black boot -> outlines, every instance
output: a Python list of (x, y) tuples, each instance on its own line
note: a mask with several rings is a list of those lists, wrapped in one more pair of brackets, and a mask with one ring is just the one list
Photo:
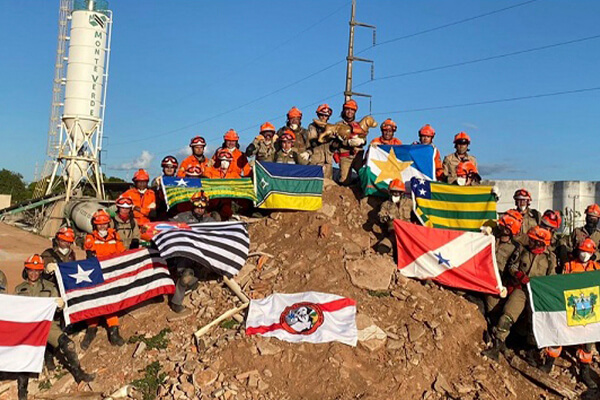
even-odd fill
[(87, 327), (86, 332), (84, 338), (81, 343), (80, 346), (82, 350), (87, 350), (95, 338), (97, 333), (98, 328), (96, 327)]
[(544, 363), (537, 367), (541, 370), (541, 371), (549, 374), (550, 373), (555, 362), (556, 358), (552, 357), (546, 357), (546, 359)]
[(96, 374), (89, 374), (85, 372), (81, 369), (80, 363), (76, 352), (74, 343), (66, 335), (62, 335), (59, 339), (59, 347), (63, 355), (67, 365), (65, 365), (70, 371), (74, 378), (77, 383), (82, 382), (90, 382), (94, 380)]
[(504, 354), (506, 351), (506, 347), (505, 342), (500, 340), (494, 337), (493, 342), (493, 346), (488, 349), (483, 351), (482, 354), (483, 355), (495, 361), (499, 361), (499, 354), (502, 353)]
[(47, 346), (44, 355), (44, 364), (48, 372), (54, 371), (56, 368), (56, 366), (54, 362), (54, 349), (51, 348)]
[(28, 394), (28, 375), (26, 374), (19, 374), (17, 377), (18, 396), (18, 400), (27, 400)]
[(583, 383), (589, 388), (587, 389), (597, 389), (598, 385), (592, 379), (590, 374), (591, 368), (590, 369), (590, 364), (583, 364), (581, 365), (580, 374), (580, 378)]
[(184, 306), (180, 304), (175, 304), (171, 302), (169, 304), (170, 309), (174, 312), (179, 314), (180, 313), (184, 312), (187, 308)]
[(120, 336), (119, 332), (119, 328), (118, 326), (108, 327), (108, 338), (111, 345), (116, 346), (123, 346), (125, 343), (124, 339)]

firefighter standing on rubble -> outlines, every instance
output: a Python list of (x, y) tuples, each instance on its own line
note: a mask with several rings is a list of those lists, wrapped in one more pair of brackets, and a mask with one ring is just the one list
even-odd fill
[(355, 100), (348, 100), (343, 106), (341, 114), (342, 120), (338, 123), (343, 124), (348, 126), (350, 134), (347, 138), (343, 140), (339, 153), (340, 184), (349, 186), (352, 182), (352, 170), (358, 171), (362, 165), (365, 141), (363, 137), (365, 133), (360, 124), (356, 122), (356, 114), (358, 109), (358, 105)]
[(381, 136), (376, 138), (371, 141), (370, 145), (402, 145), (402, 141), (394, 136), (394, 135), (397, 130), (397, 125), (392, 119), (387, 119), (381, 123), (380, 128), (381, 132)]
[(530, 207), (532, 200), (530, 192), (525, 189), (519, 189), (514, 193), (513, 198), (515, 201), (515, 208), (523, 217), (523, 221), (520, 234), (515, 239), (525, 246), (528, 242), (528, 238), (527, 234), (531, 228), (540, 224), (541, 220), (541, 213), (537, 210)]
[(115, 203), (117, 211), (111, 222), (112, 226), (116, 231), (123, 243), (124, 249), (134, 249), (139, 247), (141, 234), (137, 222), (133, 216), (133, 201), (129, 198), (124, 196), (120, 196)]
[(302, 113), (297, 107), (292, 107), (287, 114), (287, 118), (286, 125), (282, 127), (277, 131), (277, 135), (280, 139), (286, 130), (291, 130), (294, 141), (293, 147), (295, 151), (299, 154), (304, 152), (310, 147), (309, 143), (309, 139), (308, 132), (301, 124), (302, 118)]
[(381, 204), (378, 214), (379, 220), (383, 227), (385, 235), (377, 246), (378, 253), (386, 254), (392, 251), (396, 247), (392, 244), (395, 243), (394, 219), (399, 219), (408, 222), (413, 221), (413, 206), (412, 199), (406, 195), (406, 190), (404, 182), (400, 179), (393, 179), (390, 183), (388, 188), (390, 199)]
[(457, 168), (459, 163), (469, 161), (477, 168), (477, 162), (476, 158), (468, 153), (469, 147), (471, 140), (470, 136), (464, 132), (460, 132), (454, 136), (454, 141), (455, 152), (446, 156), (443, 161), (443, 172), (447, 180), (447, 183), (452, 184), (456, 182), (458, 177), (457, 174)]
[(312, 147), (305, 152), (300, 154), (301, 158), (308, 161), (309, 165), (320, 165), (323, 170), (324, 178), (329, 179), (333, 179), (333, 165), (335, 161), (335, 155), (340, 146), (341, 142), (338, 138), (330, 138), (324, 143), (319, 142), (319, 136), (325, 132), (325, 128), (333, 112), (331, 108), (326, 104), (320, 104), (316, 111), (317, 115), (317, 119), (312, 122), (308, 128), (309, 141)]
[(197, 137), (192, 138), (189, 145), (193, 153), (182, 161), (177, 172), (177, 177), (183, 178), (186, 174), (187, 169), (191, 166), (195, 166), (199, 167), (201, 171), (203, 171), (212, 165), (212, 160), (207, 158), (204, 153), (206, 146), (206, 142), (204, 138), (200, 136), (195, 136)]
[(275, 126), (269, 122), (265, 122), (260, 128), (259, 134), (246, 149), (245, 153), (246, 157), (250, 157), (255, 156), (255, 160), (261, 162), (274, 162), (276, 150), (275, 145), (277, 139), (275, 133)]
[(445, 181), (444, 171), (439, 150), (433, 143), (433, 139), (435, 136), (435, 132), (434, 128), (430, 125), (426, 123), (418, 132), (419, 140), (412, 143), (414, 144), (431, 145), (434, 149), (435, 174), (438, 181)]
[(134, 187), (128, 190), (122, 194), (123, 197), (127, 197), (131, 199), (133, 203), (133, 211), (134, 217), (139, 225), (141, 225), (151, 221), (149, 220), (155, 217), (156, 213), (156, 199), (154, 191), (148, 188), (150, 177), (147, 171), (143, 169), (140, 169), (134, 174), (133, 179)]

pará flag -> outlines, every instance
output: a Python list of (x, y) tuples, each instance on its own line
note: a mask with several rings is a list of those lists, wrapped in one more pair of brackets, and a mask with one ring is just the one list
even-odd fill
[(99, 259), (95, 258), (58, 264), (57, 279), (62, 297), (66, 304), (63, 310), (64, 318), (67, 325), (92, 318), (115, 313), (159, 295), (174, 293), (175, 289), (174, 283), (170, 275), (165, 261), (161, 258), (156, 250), (148, 249), (136, 249), (112, 257)]
[(322, 205), (323, 171), (321, 166), (314, 165), (299, 165), (264, 162), (256, 162), (254, 169), (254, 184), (256, 189), (257, 199), (256, 207), (270, 209), (286, 209), (311, 211), (319, 209)]
[(430, 279), (444, 285), (456, 288), (485, 293), (500, 294), (503, 288), (496, 264), (494, 236), (481, 233), (464, 232), (424, 227), (399, 220), (394, 220), (394, 225), (398, 249), (398, 268), (401, 274), (407, 277), (421, 279)]
[(45, 350), (48, 336), (57, 305), (55, 298), (28, 297), (0, 294), (0, 371), (7, 372), (21, 372), (40, 373), (42, 370)]
[(591, 271), (589, 272), (538, 277), (532, 277), (528, 285), (532, 314), (533, 330), (537, 345), (540, 347), (574, 345), (588, 343), (594, 343), (600, 341), (600, 312), (599, 308), (600, 292), (600, 271)]
[(434, 147), (427, 145), (378, 145), (369, 147), (366, 164), (359, 170), (359, 175), (363, 192), (367, 196), (374, 195), (387, 196), (387, 189), (391, 181), (397, 178), (401, 178), (403, 182), (409, 182), (413, 177), (426, 180), (435, 180), (435, 174)]
[(260, 300), (251, 300), (246, 323), (246, 335), (259, 334), (263, 336), (272, 337), (291, 342), (323, 343), (337, 341), (356, 347), (358, 336), (356, 321), (356, 302), (352, 299), (330, 294), (314, 292), (305, 292), (293, 294), (281, 294), (277, 293)]
[(411, 183), (411, 188), (414, 210), (416, 215), (424, 226), (430, 227), (471, 231), (478, 231), (486, 222), (497, 219), (496, 208), (496, 199), (491, 186), (461, 186), (429, 181), (422, 179), (412, 178)]
[(177, 204), (189, 201), (192, 196), (198, 191), (203, 190), (211, 199), (222, 198), (237, 198), (255, 201), (256, 198), (251, 178), (229, 179), (210, 179), (190, 178), (162, 177), (162, 186), (164, 195), (168, 208), (175, 206)]

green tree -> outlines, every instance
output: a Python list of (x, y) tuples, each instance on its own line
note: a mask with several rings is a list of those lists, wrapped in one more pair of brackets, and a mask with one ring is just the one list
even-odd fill
[(0, 194), (8, 194), (12, 195), (11, 202), (14, 204), (27, 199), (30, 197), (30, 193), (25, 183), (21, 174), (6, 169), (2, 169), (0, 172)]

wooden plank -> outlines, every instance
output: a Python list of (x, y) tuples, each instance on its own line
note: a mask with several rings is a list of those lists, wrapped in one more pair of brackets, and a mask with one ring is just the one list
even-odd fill
[(568, 399), (572, 399), (579, 398), (579, 394), (574, 390), (565, 386), (565, 384), (556, 380), (549, 375), (531, 366), (520, 358), (515, 355), (509, 362), (512, 367), (516, 369), (529, 379), (542, 386)]

